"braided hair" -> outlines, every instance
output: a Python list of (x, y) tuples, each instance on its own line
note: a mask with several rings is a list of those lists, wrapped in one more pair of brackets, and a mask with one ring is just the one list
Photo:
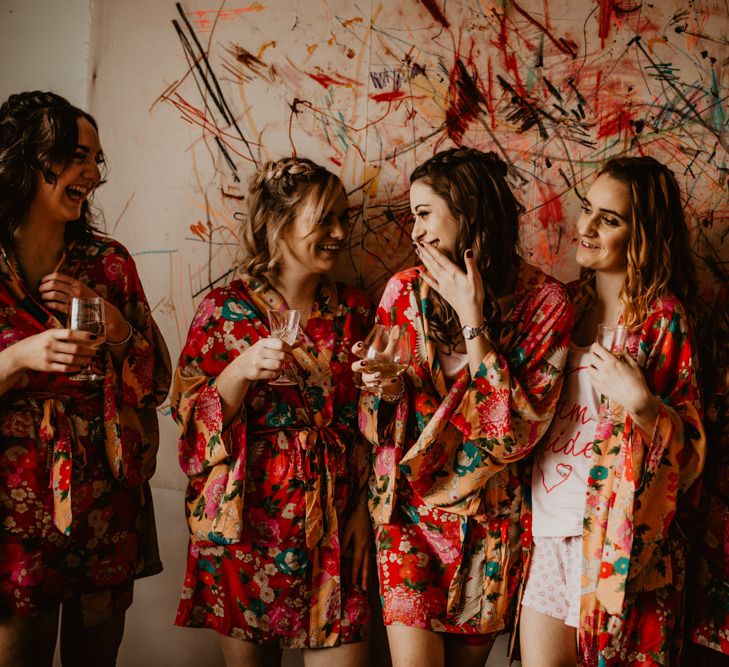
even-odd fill
[(299, 215), (305, 215), (314, 225), (318, 223), (344, 190), (340, 179), (323, 167), (305, 158), (288, 157), (275, 161), (268, 162), (255, 173), (249, 184), (248, 215), (242, 226), (241, 239), (242, 269), (247, 274), (260, 279), (279, 274), (282, 257), (280, 242), (283, 233)]
[[(8, 248), (12, 248), (15, 231), (24, 223), (37, 192), (38, 177), (42, 177), (48, 184), (53, 184), (74, 157), (78, 142), (78, 119), (84, 118), (98, 131), (97, 123), (91, 115), (72, 105), (65, 98), (50, 92), (32, 91), (11, 95), (0, 107), (0, 244)], [(65, 230), (66, 242), (90, 236), (94, 230), (93, 218), (88, 201), (84, 201), (79, 219), (66, 223)]]
[[(525, 210), (512, 192), (506, 180), (508, 169), (506, 163), (493, 152), (483, 152), (473, 148), (462, 147), (439, 152), (415, 169), (410, 176), (410, 183), (421, 180), (443, 199), (458, 226), (454, 262), (465, 272), (464, 252), (468, 249), (473, 249), (475, 261), (484, 284), (486, 295), (483, 314), (492, 340), (497, 341), (501, 328), (503, 316), (497, 298), (504, 288), (504, 283), (518, 262), (519, 217)], [(436, 291), (430, 291), (428, 317), (432, 337), (449, 351), (462, 339), (461, 324), (452, 306)]]

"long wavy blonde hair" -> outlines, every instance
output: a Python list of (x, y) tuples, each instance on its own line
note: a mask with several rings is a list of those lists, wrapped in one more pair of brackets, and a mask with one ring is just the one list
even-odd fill
[(696, 273), (689, 250), (689, 232), (684, 215), (679, 186), (670, 169), (652, 157), (622, 157), (609, 160), (600, 170), (599, 175), (607, 175), (625, 184), (629, 189), (631, 231), (627, 251), (627, 273), (625, 283), (620, 295), (624, 323), (631, 327), (640, 325), (647, 317), (651, 303), (668, 291), (672, 292), (693, 316), (697, 295)]
[(314, 224), (318, 223), (344, 190), (340, 179), (323, 167), (305, 158), (288, 157), (266, 163), (253, 176), (249, 185), (247, 202), (248, 215), (241, 228), (241, 268), (247, 274), (260, 279), (278, 275), (282, 258), (280, 243), (282, 234), (300, 214), (306, 216)]
[[(497, 341), (501, 329), (503, 316), (497, 300), (502, 287), (518, 261), (518, 244), (519, 218), (524, 209), (512, 192), (506, 180), (507, 166), (494, 152), (483, 152), (472, 148), (463, 147), (439, 152), (415, 169), (410, 176), (410, 183), (421, 180), (445, 201), (458, 227), (455, 251), (455, 256), (450, 259), (465, 271), (464, 252), (471, 248), (486, 291), (483, 314), (492, 340)], [(462, 339), (461, 325), (455, 312), (445, 299), (433, 290), (429, 293), (427, 314), (431, 336), (449, 351)]]

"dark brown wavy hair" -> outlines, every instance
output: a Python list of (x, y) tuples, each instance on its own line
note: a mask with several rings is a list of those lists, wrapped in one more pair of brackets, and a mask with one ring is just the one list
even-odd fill
[[(7, 248), (12, 248), (14, 234), (25, 220), (36, 194), (39, 176), (52, 185), (74, 157), (78, 142), (78, 118), (84, 118), (98, 131), (97, 123), (91, 115), (72, 105), (65, 98), (50, 92), (32, 91), (11, 95), (0, 107), (0, 244)], [(95, 231), (89, 200), (82, 204), (80, 217), (76, 220), (68, 222), (65, 227), (66, 242), (90, 236)]]
[(340, 179), (323, 167), (306, 158), (288, 157), (267, 163), (252, 177), (249, 185), (248, 216), (241, 227), (241, 267), (245, 273), (260, 279), (279, 274), (282, 255), (280, 248), (280, 237), (301, 212), (314, 222), (319, 221), (340, 195), (345, 192)]
[[(410, 176), (410, 183), (421, 180), (445, 201), (458, 227), (454, 262), (465, 271), (464, 253), (468, 249), (473, 249), (475, 261), (483, 281), (486, 294), (483, 313), (492, 340), (497, 341), (503, 317), (497, 298), (503, 290), (504, 283), (518, 262), (519, 217), (525, 210), (511, 190), (506, 180), (508, 166), (494, 152), (483, 152), (472, 148), (462, 147), (439, 152), (415, 169)], [(450, 351), (462, 337), (461, 325), (455, 312), (443, 297), (431, 289), (429, 296), (428, 318), (432, 337)]]
[(631, 231), (627, 251), (627, 275), (620, 297), (623, 308), (623, 318), (627, 326), (638, 326), (646, 319), (651, 303), (667, 291), (674, 293), (694, 318), (697, 299), (697, 281), (690, 251), (690, 236), (684, 215), (679, 186), (670, 169), (652, 157), (622, 157), (609, 160), (599, 171), (599, 175), (607, 175), (625, 184), (629, 190)]

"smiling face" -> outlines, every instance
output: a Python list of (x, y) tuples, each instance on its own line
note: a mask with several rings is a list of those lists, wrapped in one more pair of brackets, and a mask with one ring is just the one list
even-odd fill
[(311, 201), (303, 203), (293, 221), (281, 236), (282, 265), (285, 271), (294, 271), (301, 274), (326, 274), (334, 268), (338, 256), (345, 247), (349, 231), (347, 197), (341, 188), (336, 198), (324, 211), (320, 220), (311, 220), (311, 213), (316, 208)]
[(81, 117), (77, 119), (78, 133), (78, 143), (73, 156), (66, 167), (59, 170), (55, 182), (49, 183), (39, 173), (36, 193), (30, 208), (29, 216), (38, 216), (49, 221), (63, 223), (76, 220), (81, 216), (83, 204), (101, 180), (100, 167), (103, 163), (103, 155), (97, 130), (86, 118)]
[(410, 207), (415, 219), (411, 237), (414, 242), (428, 244), (444, 253), (452, 259), (455, 258), (458, 233), (458, 224), (451, 212), (446, 201), (435, 192), (423, 179), (412, 182), (410, 189)]
[(628, 185), (604, 173), (596, 179), (586, 196), (578, 222), (578, 247), (576, 259), (580, 266), (598, 271), (625, 274), (627, 270), (627, 250), (631, 235), (630, 208), (630, 195)]

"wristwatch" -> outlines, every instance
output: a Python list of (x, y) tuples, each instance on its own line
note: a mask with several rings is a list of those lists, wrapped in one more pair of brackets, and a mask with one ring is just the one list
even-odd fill
[(470, 340), (475, 338), (483, 334), (487, 331), (488, 326), (485, 321), (480, 325), (475, 327), (467, 325), (462, 328), (462, 332), (465, 340)]

